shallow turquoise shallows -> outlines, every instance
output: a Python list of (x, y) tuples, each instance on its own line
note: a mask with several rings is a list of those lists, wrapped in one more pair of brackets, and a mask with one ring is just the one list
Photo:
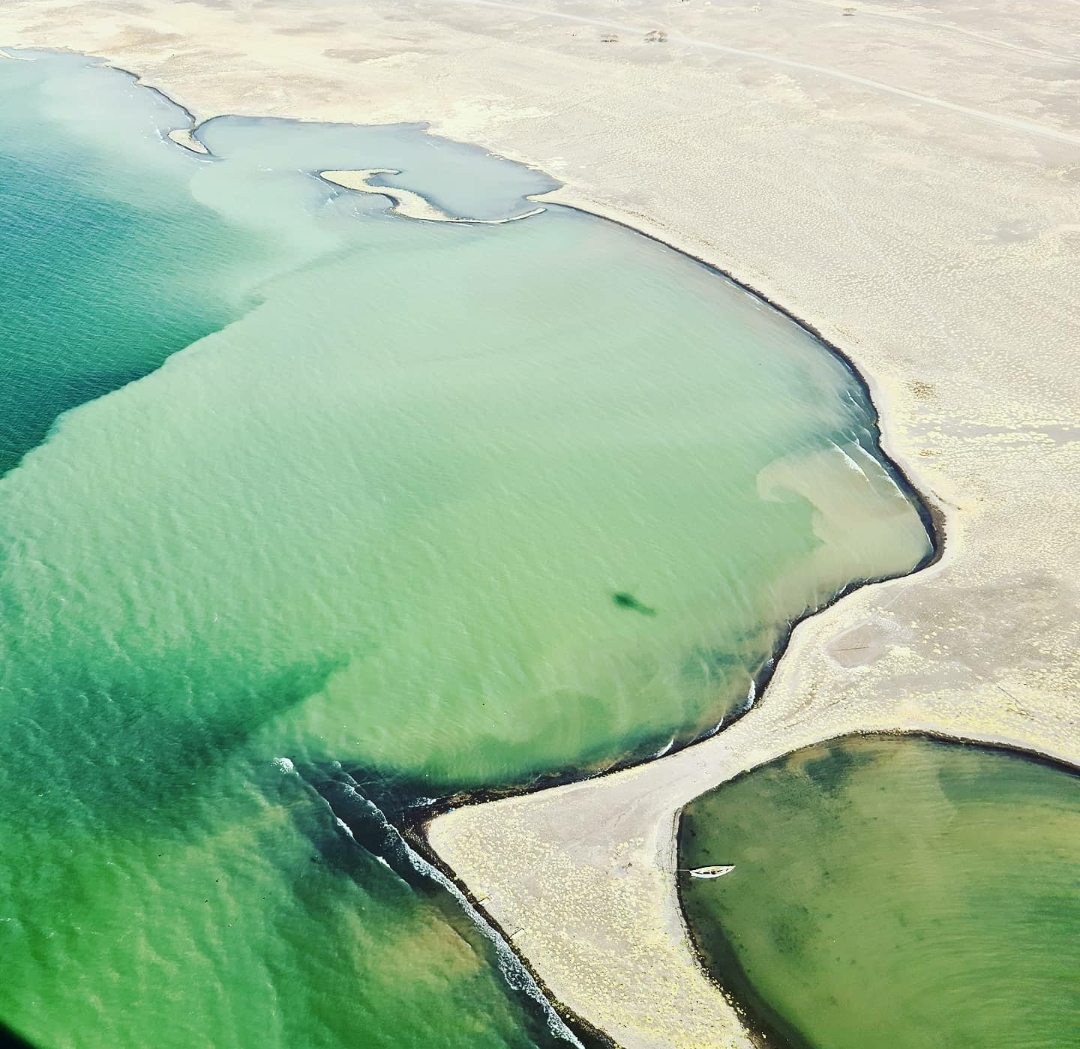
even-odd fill
[(424, 194), (452, 216), (493, 221), (531, 210), (525, 197), (553, 186), (543, 175), (406, 127), (370, 129), (220, 118), (201, 127), (202, 157), (167, 140), (187, 116), (122, 75), (67, 56), (0, 58), (3, 212), (19, 246), (1, 255), (4, 470), (0, 493), (0, 1019), (47, 1046), (543, 1046), (566, 1034), (439, 883), (421, 872), (354, 787), (389, 811), (461, 788), (514, 785), (648, 755), (712, 730), (747, 704), (787, 624), (856, 580), (906, 572), (929, 553), (927, 533), (906, 491), (877, 455), (872, 409), (848, 369), (804, 331), (695, 262), (618, 227), (559, 208), (507, 225), (412, 221), (389, 213), (386, 199), (339, 189), (318, 177), (319, 170), (394, 169), (386, 181)]

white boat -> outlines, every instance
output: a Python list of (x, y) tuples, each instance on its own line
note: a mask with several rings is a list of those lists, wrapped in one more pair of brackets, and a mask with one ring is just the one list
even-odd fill
[(688, 872), (692, 878), (703, 879), (714, 879), (726, 875), (735, 869), (734, 865), (712, 865), (692, 869)]

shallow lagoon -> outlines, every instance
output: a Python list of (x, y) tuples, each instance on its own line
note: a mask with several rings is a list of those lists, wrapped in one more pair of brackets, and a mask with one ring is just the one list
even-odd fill
[(790, 755), (696, 799), (685, 811), (680, 831), (680, 868), (731, 862), (736, 870), (714, 882), (684, 878), (680, 887), (690, 927), (711, 972), (772, 1026), (770, 1044), (851, 1049), (869, 1046), (1063, 1049), (1076, 1043), (1080, 1020), (1080, 777), (1008, 752), (917, 739), (873, 738), (847, 740)]
[[(38, 209), (62, 199), (61, 237), (24, 244), (73, 337), (44, 341), (34, 319), (5, 328), (4, 361), (31, 362), (44, 393), (15, 382), (26, 424), (0, 483), (0, 700), (3, 713), (0, 1018), (48, 1045), (321, 1045), (528, 1045), (552, 1039), (544, 1012), (506, 985), (491, 948), (443, 894), (401, 877), (354, 843), (315, 789), (343, 768), (411, 799), (640, 757), (712, 729), (741, 708), (789, 622), (853, 580), (907, 571), (929, 552), (925, 528), (897, 480), (875, 457), (873, 414), (850, 372), (805, 332), (691, 260), (617, 227), (560, 209), (507, 226), (419, 223), (388, 215), (380, 200), (328, 186), (317, 170), (382, 167), (456, 216), (493, 219), (528, 210), (524, 195), (551, 187), (546, 177), (407, 128), (363, 129), (220, 118), (198, 132), (214, 156), (196, 157), (165, 138), (186, 116), (123, 76), (68, 57), (33, 56), (34, 62), (0, 62), (0, 83), (17, 98), (4, 139), (34, 157), (4, 189), (14, 214), (22, 178)], [(15, 302), (40, 301), (18, 268), (3, 274)], [(93, 379), (103, 347), (124, 360)], [(50, 392), (69, 373), (81, 378), (64, 398)], [(95, 171), (91, 186), (68, 176), (81, 162)], [(102, 244), (113, 215), (126, 233)]]

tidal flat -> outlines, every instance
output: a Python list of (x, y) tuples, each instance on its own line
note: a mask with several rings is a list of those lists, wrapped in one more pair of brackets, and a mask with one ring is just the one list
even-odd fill
[(907, 572), (929, 554), (929, 537), (903, 480), (879, 453), (873, 409), (852, 371), (807, 332), (697, 262), (612, 224), (557, 207), (508, 226), (413, 222), (387, 213), (385, 201), (328, 185), (317, 172), (382, 168), (450, 216), (487, 222), (529, 210), (526, 196), (552, 187), (546, 175), (405, 127), (374, 128), (218, 117), (197, 129), (204, 156), (169, 140), (188, 115), (122, 74), (70, 56), (23, 54), (0, 65), (0, 88), (12, 97), (5, 208), (21, 216), (20, 193), (53, 224), (3, 276), (4, 347), (20, 397), (0, 490), (0, 700), (3, 716), (0, 1019), (43, 1045), (191, 1045), (212, 1030), (215, 1046), (346, 1045), (542, 1045), (568, 1036), (542, 1004), (511, 987), (489, 942), (434, 890), (419, 888), (356, 843), (317, 789), (327, 768), (355, 769), (435, 795), (480, 787), (522, 787), (551, 770), (585, 773), (709, 734), (745, 707), (787, 626), (855, 581)]

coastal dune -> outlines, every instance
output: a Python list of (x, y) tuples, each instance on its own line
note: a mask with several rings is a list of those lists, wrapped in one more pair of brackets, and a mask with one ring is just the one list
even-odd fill
[(942, 557), (911, 577), (862, 588), (798, 626), (766, 692), (746, 717), (705, 743), (636, 769), (554, 790), (449, 812), (428, 828), (432, 847), (502, 928), (560, 1004), (626, 1047), (749, 1045), (747, 1022), (700, 971), (688, 943), (676, 895), (674, 837), (679, 809), (695, 795), (792, 749), (855, 731), (920, 731), (1014, 746), (1080, 766), (1080, 377), (1076, 349), (1080, 344), (1080, 113), (1074, 3), (1013, 0), (962, 12), (929, 4), (910, 14), (882, 3), (653, 4), (591, 0), (526, 8), (491, 2), (190, 3), (11, 0), (0, 9), (0, 46), (69, 48), (101, 56), (169, 94), (201, 120), (227, 113), (357, 122), (430, 121), (432, 130), (541, 167), (565, 184), (544, 198), (622, 221), (709, 262), (798, 317), (849, 358), (868, 382), (881, 416), (883, 444), (935, 513)]

